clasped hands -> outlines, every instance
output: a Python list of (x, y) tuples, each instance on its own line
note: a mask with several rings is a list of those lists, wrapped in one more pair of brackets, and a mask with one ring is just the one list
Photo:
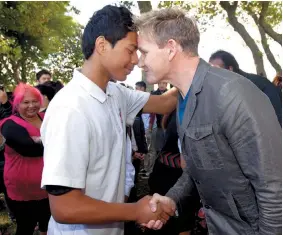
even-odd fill
[(137, 202), (137, 212), (136, 210), (137, 215), (136, 222), (145, 227), (156, 230), (159, 229), (169, 220), (170, 216), (174, 216), (175, 214), (176, 209), (176, 205), (174, 201), (170, 198), (165, 196), (162, 196), (158, 194), (154, 194), (151, 198), (151, 196), (146, 196), (141, 199)]

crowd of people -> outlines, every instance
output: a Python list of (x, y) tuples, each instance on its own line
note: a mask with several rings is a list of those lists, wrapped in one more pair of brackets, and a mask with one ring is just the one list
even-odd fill
[[(264, 77), (242, 71), (234, 56), (228, 52), (220, 50), (212, 54), (208, 62), (198, 56), (199, 33), (196, 23), (179, 9), (165, 9), (144, 14), (134, 21), (130, 12), (126, 8), (107, 5), (95, 13), (86, 26), (82, 39), (82, 50), (85, 60), (81, 69), (76, 69), (70, 82), (64, 88), (63, 83), (52, 81), (50, 71), (43, 69), (36, 74), (37, 86), (19, 83), (10, 98), (4, 87), (0, 92), (0, 142), (1, 190), (5, 196), (5, 203), (11, 218), (17, 225), (16, 235), (32, 235), (35, 229), (39, 229), (40, 234), (59, 235), (122, 235), (146, 234), (191, 235), (195, 234), (230, 235), (272, 235), (281, 234), (282, 148), (281, 134), (282, 116), (282, 99), (281, 76), (277, 75), (273, 83)], [(159, 85), (157, 90), (148, 92), (145, 81), (138, 81), (134, 90), (128, 89), (123, 83), (136, 64), (145, 71), (147, 82)], [(138, 195), (139, 179), (149, 182), (149, 196)], [(141, 53), (141, 58), (137, 57), (137, 48)]]

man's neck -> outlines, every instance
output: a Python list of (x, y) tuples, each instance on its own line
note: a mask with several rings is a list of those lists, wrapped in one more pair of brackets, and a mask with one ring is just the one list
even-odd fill
[(178, 88), (179, 91), (183, 98), (185, 97), (190, 88), (195, 74), (199, 63), (200, 59), (199, 57), (183, 57), (176, 65), (169, 78), (169, 82), (174, 86)]
[(110, 79), (109, 75), (103, 70), (99, 63), (98, 62), (96, 66), (95, 63), (88, 61), (90, 60), (85, 60), (85, 61), (82, 67), (81, 72), (82, 74), (94, 83), (99, 87), (105, 92), (106, 92), (106, 88), (108, 83)]

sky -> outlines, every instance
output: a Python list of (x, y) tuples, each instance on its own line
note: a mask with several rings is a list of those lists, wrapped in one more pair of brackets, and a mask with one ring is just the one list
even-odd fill
[[(199, 52), (200, 57), (207, 61), (212, 53), (220, 49), (225, 50), (233, 54), (238, 62), (241, 69), (246, 72), (252, 73), (256, 73), (256, 70), (254, 62), (251, 51), (245, 44), (245, 43), (238, 33), (234, 31), (232, 27), (227, 25), (226, 20), (221, 20), (216, 18), (215, 20), (214, 27), (207, 28), (205, 32), (201, 33), (200, 37)], [(71, 0), (70, 3), (78, 9), (80, 10), (80, 14), (74, 17), (79, 23), (85, 26), (92, 15), (96, 11), (100, 9), (105, 5), (110, 4), (117, 3), (117, 1), (105, 0), (101, 1)], [(130, 75), (129, 74), (125, 83), (134, 87), (134, 85), (136, 82), (141, 80), (141, 70), (136, 66)], [(269, 63), (265, 57), (264, 59), (264, 64), (268, 79), (272, 81), (276, 74), (274, 69)], [(259, 34), (256, 28), (251, 24), (246, 27), (248, 31), (254, 38), (259, 40), (260, 38)], [(282, 48), (276, 43), (271, 43), (270, 45), (272, 52), (279, 52), (275, 55), (281, 56)], [(131, 10), (135, 15), (139, 15), (139, 10), (135, 7)], [(153, 8), (156, 8), (158, 4), (158, 1), (151, 1)], [(277, 56), (277, 62), (279, 60), (278, 58), (283, 59)]]

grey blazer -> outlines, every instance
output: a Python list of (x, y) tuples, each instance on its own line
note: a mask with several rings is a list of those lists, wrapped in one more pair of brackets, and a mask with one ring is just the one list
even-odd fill
[(182, 150), (187, 166), (183, 174), (172, 189), (166, 194), (176, 201), (179, 206), (186, 196), (190, 195), (193, 187), (197, 188), (204, 207), (209, 233), (213, 235), (272, 235), (281, 234), (282, 221), (281, 217), (282, 211), (281, 196), (282, 182), (282, 132), (274, 110), (267, 96), (256, 87), (253, 83), (237, 74), (226, 70), (213, 67), (201, 59), (192, 83), (182, 125), (177, 121), (180, 140), (182, 145)]

